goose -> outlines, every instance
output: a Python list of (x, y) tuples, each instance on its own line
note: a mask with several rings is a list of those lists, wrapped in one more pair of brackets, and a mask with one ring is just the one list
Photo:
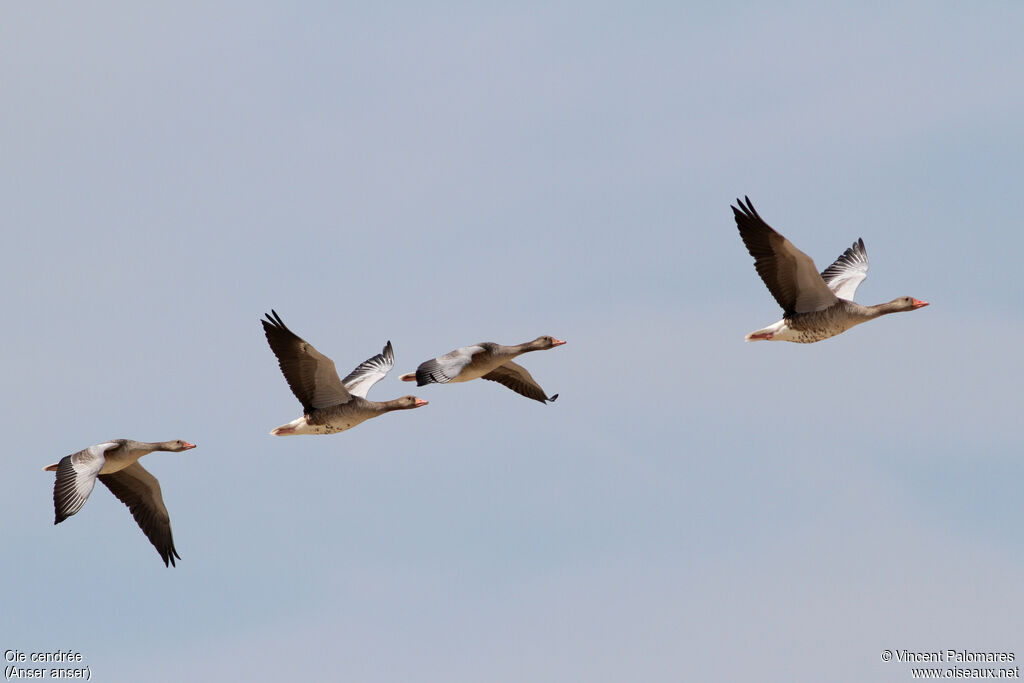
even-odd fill
[(856, 289), (866, 277), (869, 264), (863, 240), (859, 239), (820, 275), (812, 259), (764, 222), (753, 207), (748, 196), (745, 204), (737, 199), (739, 207), (731, 206), (743, 242), (754, 259), (757, 272), (784, 312), (783, 318), (774, 324), (747, 334), (746, 341), (768, 340), (813, 343), (837, 335), (856, 325), (886, 314), (914, 310), (927, 306), (928, 302), (907, 296), (897, 298), (889, 302), (872, 306), (863, 306), (853, 301)]
[(541, 336), (532, 341), (512, 346), (506, 346), (490, 342), (484, 342), (456, 349), (444, 355), (421, 363), (415, 372), (400, 376), (401, 381), (416, 381), (418, 386), (434, 383), (464, 382), (479, 378), (495, 381), (526, 397), (545, 403), (556, 401), (558, 394), (549, 397), (526, 369), (511, 360), (516, 357), (527, 352), (550, 349), (567, 343), (551, 336)]
[(292, 391), (303, 407), (304, 415), (272, 430), (270, 434), (278, 436), (305, 434), (332, 434), (352, 428), (365, 421), (391, 411), (417, 408), (429, 403), (411, 395), (379, 403), (365, 398), (368, 390), (388, 373), (394, 365), (393, 345), (388, 341), (382, 352), (364, 361), (342, 380), (338, 375), (333, 361), (319, 352), (310, 344), (292, 332), (283, 322), (274, 309), (261, 321), (267, 340)]
[(179, 452), (195, 448), (194, 444), (181, 440), (150, 443), (124, 439), (116, 439), (92, 446), (62, 458), (59, 462), (46, 466), (43, 471), (56, 471), (54, 491), (55, 525), (75, 514), (84, 506), (98, 478), (119, 499), (127, 505), (138, 525), (159, 553), (166, 566), (175, 566), (175, 558), (181, 559), (174, 546), (168, 511), (164, 504), (158, 480), (138, 463), (138, 459), (154, 451)]

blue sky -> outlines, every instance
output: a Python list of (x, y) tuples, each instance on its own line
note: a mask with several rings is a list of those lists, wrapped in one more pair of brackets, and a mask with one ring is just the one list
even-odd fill
[[(1012, 651), (1023, 657), (1020, 396), (1024, 320), (1019, 279), (1024, 52), (1018, 36), (1024, 10), (1011, 3), (792, 4), (323, 4), (24, 5), (5, 7), (0, 24), (0, 165), (6, 372), (3, 411), (10, 474), (0, 506), (5, 594), (0, 646), (25, 652), (74, 648), (101, 681), (251, 680), (594, 681), (907, 681), (911, 667), (879, 660), (885, 649)], [(257, 322), (271, 307), (345, 372), (392, 340), (398, 365), (369, 397), (386, 400), (410, 390), (396, 378), (427, 358), (482, 339), (514, 344), (551, 333), (569, 344), (521, 360), (558, 403), (542, 407), (488, 381), (416, 389), (431, 405), (327, 437), (272, 438), (267, 431), (300, 415)], [(857, 300), (870, 304), (907, 294), (933, 302), (927, 310), (882, 319), (816, 345), (744, 343), (743, 334), (777, 320), (779, 312), (740, 241), (728, 205), (740, 195), (822, 267), (862, 236), (872, 263)], [(182, 561), (166, 570), (121, 503), (100, 486), (79, 515), (53, 527), (51, 461), (114, 437), (192, 440), (195, 451), (149, 455), (143, 463), (161, 482)]]

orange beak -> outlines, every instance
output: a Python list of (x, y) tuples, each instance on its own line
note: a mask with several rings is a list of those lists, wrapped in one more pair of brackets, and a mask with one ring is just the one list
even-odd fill
[(927, 306), (929, 305), (929, 302), (924, 301), (915, 299), (913, 299), (913, 308), (915, 309)]
[(558, 346), (566, 344), (566, 341), (562, 340), (560, 340), (556, 338), (557, 339), (553, 339), (552, 346)]
[(414, 405), (414, 407), (420, 407), (428, 404), (428, 401), (422, 399), (416, 398)]
[(196, 447), (196, 445), (189, 442), (184, 442), (184, 450), (186, 450), (191, 449)]

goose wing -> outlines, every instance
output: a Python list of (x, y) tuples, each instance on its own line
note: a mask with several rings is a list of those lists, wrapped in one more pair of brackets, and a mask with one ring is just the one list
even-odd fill
[(494, 381), (499, 383), (526, 397), (545, 403), (552, 402), (558, 398), (558, 394), (548, 397), (544, 391), (525, 368), (511, 361), (508, 361), (481, 377), (484, 379)]
[(392, 345), (389, 340), (381, 352), (363, 362), (341, 381), (351, 395), (358, 396), (365, 398), (370, 388), (386, 376), (394, 365), (394, 354)]
[(348, 402), (351, 396), (339, 377), (333, 361), (318, 351), (310, 344), (287, 328), (277, 313), (273, 310), (261, 321), (269, 344), (277, 359), (282, 372), (293, 393), (302, 405), (305, 412)]
[(99, 480), (106, 485), (117, 498), (127, 505), (138, 525), (157, 550), (166, 565), (175, 565), (175, 558), (180, 559), (173, 542), (168, 511), (163, 501), (159, 481), (136, 461), (127, 467), (116, 472), (98, 475)]
[(119, 446), (116, 442), (105, 442), (87, 448), (63, 458), (57, 463), (43, 468), (48, 471), (57, 471), (53, 494), (56, 524), (77, 513), (84, 505), (94, 487), (96, 478), (106, 461), (105, 452)]
[(838, 298), (849, 300), (853, 300), (857, 288), (865, 280), (869, 266), (867, 254), (863, 241), (860, 237), (851, 247), (847, 249), (828, 267), (821, 274), (822, 279)]
[(448, 383), (457, 377), (472, 361), (474, 355), (485, 351), (484, 346), (478, 344), (457, 349), (439, 357), (424, 362), (419, 365), (415, 373), (418, 386), (434, 383)]
[(755, 261), (755, 268), (768, 289), (787, 315), (823, 310), (835, 303), (838, 299), (819, 274), (813, 260), (761, 219), (749, 199), (745, 198), (746, 204), (738, 200), (739, 208), (732, 207), (738, 228), (745, 245)]

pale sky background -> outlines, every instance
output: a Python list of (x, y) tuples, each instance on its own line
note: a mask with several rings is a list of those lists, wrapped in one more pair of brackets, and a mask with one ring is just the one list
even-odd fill
[[(2, 408), (8, 467), (2, 499), (0, 649), (81, 651), (96, 681), (911, 681), (910, 665), (880, 661), (882, 649), (1008, 651), (1024, 658), (1021, 389), (1024, 120), (1024, 6), (1019, 3), (303, 3), (31, 3), (7, 3), (0, 12), (0, 161), (5, 375)], [(397, 376), (452, 348), (484, 340), (513, 344), (551, 333), (569, 344), (521, 360), (558, 403), (543, 407), (491, 382), (418, 388), (429, 407), (382, 417), (338, 436), (274, 438), (267, 431), (300, 415), (257, 322), (270, 308), (347, 372), (392, 339), (398, 365), (369, 395), (383, 401), (409, 392)], [(928, 309), (882, 319), (816, 345), (744, 343), (743, 335), (780, 317), (737, 233), (729, 206), (741, 195), (822, 267), (862, 236), (872, 264), (857, 299), (869, 305), (907, 294), (933, 302)], [(195, 451), (150, 455), (142, 462), (161, 482), (181, 560), (168, 570), (120, 502), (100, 485), (79, 514), (53, 527), (52, 476), (39, 468), (71, 452), (115, 437), (192, 440)]]

